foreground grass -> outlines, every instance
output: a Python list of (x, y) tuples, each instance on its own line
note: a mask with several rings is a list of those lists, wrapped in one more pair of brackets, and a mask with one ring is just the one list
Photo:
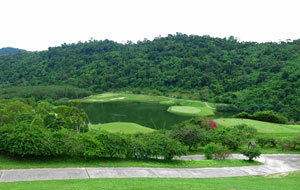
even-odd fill
[(81, 158), (33, 158), (19, 158), (11, 157), (4, 155), (0, 155), (0, 169), (18, 169), (41, 168), (56, 168), (79, 167), (143, 167), (166, 168), (191, 168), (214, 167), (227, 167), (242, 166), (257, 165), (261, 165), (262, 163), (254, 161), (255, 162), (251, 162), (244, 160), (236, 160), (238, 159), (230, 160), (229, 159), (223, 160), (173, 160), (169, 161), (165, 160), (157, 160), (153, 159), (147, 160), (111, 159), (107, 158), (99, 159), (93, 159), (85, 160)]
[(111, 123), (107, 123), (99, 125), (94, 125), (90, 124), (89, 127), (91, 129), (98, 129), (103, 130), (114, 133), (116, 132), (120, 132), (126, 134), (146, 133), (149, 133), (154, 131), (154, 129), (148, 128), (135, 123), (121, 122), (113, 122)]
[(300, 126), (298, 125), (288, 125), (271, 123), (247, 119), (231, 118), (223, 118), (221, 119), (217, 119), (215, 120), (219, 125), (224, 126), (235, 126), (241, 124), (246, 124), (246, 125), (254, 127), (258, 131), (258, 135), (264, 136), (268, 136), (278, 138), (282, 138), (291, 137), (296, 135), (300, 133)]
[(209, 190), (280, 190), (295, 190), (299, 189), (300, 183), (300, 175), (298, 171), (293, 173), (287, 174), (263, 176), (245, 177), (217, 178), (193, 178), (189, 179), (185, 178), (137, 178), (95, 179), (65, 180), (40, 181), (24, 182), (18, 182), (0, 183), (0, 189), (29, 190), (37, 190), (35, 189), (44, 190), (53, 189), (76, 190), (92, 190), (97, 189), (116, 190), (151, 190), (155, 189), (166, 190), (183, 190), (181, 189), (196, 190), (202, 189)]

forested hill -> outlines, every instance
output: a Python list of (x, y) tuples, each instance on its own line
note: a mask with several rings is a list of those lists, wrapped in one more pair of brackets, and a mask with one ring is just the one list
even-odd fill
[(144, 40), (143, 42), (122, 44), (107, 40), (103, 41), (91, 41), (83, 43), (65, 44), (60, 47), (49, 48), (47, 51), (0, 56), (0, 87), (51, 85), (72, 85), (83, 88), (87, 88), (95, 92), (112, 90), (129, 89), (137, 91), (141, 89), (155, 89), (163, 93), (174, 91), (189, 91), (201, 99), (234, 104), (229, 109), (239, 111), (275, 110), (286, 115), (291, 119), (300, 120), (300, 39), (292, 42), (270, 43), (238, 42), (232, 37), (226, 39), (214, 38), (207, 36), (192, 36), (177, 34), (162, 38), (157, 38), (152, 41)]
[(26, 52), (26, 50), (19, 49), (17, 48), (8, 47), (4, 48), (0, 48), (0, 55), (11, 54), (16, 54), (22, 52)]

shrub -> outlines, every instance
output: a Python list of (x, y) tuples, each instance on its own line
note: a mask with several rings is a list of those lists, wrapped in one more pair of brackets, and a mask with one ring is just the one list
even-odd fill
[(276, 113), (272, 111), (261, 111), (263, 112), (258, 112), (254, 113), (251, 117), (251, 119), (263, 121), (269, 122), (278, 123), (284, 124), (288, 122), (288, 119), (284, 116), (278, 113)]
[(209, 144), (205, 146), (204, 151), (204, 152), (206, 159), (225, 159), (227, 156), (228, 158), (229, 152), (226, 147), (222, 146), (221, 144), (209, 143)]
[(47, 156), (53, 154), (52, 149), (53, 148), (52, 139), (50, 133), (41, 127), (28, 125), (27, 123), (22, 123), (15, 125), (7, 125), (0, 127), (0, 149), (3, 151), (8, 152), (14, 155), (27, 156), (27, 155), (40, 156)]
[(282, 150), (288, 150), (295, 149), (297, 145), (296, 141), (293, 139), (281, 139), (277, 141), (279, 142), (278, 143)]
[(254, 147), (251, 149), (246, 149), (242, 151), (242, 154), (247, 157), (248, 157), (249, 161), (251, 161), (256, 158), (260, 156), (261, 154), (261, 153), (260, 149), (255, 146), (256, 147)]
[(188, 150), (191, 150), (192, 147), (196, 148), (197, 144), (202, 143), (200, 144), (204, 144), (206, 140), (206, 135), (205, 130), (200, 127), (201, 126), (193, 125), (189, 124), (172, 132), (172, 137), (178, 140), (183, 144), (187, 146), (188, 146)]
[(215, 130), (211, 133), (210, 134), (210, 140), (211, 142), (220, 143), (224, 146), (228, 146), (227, 147), (232, 150), (237, 150), (244, 142), (243, 136), (241, 136), (240, 131), (236, 128), (232, 128), (226, 127), (228, 128), (221, 128), (217, 130)]
[(80, 144), (82, 144), (82, 154), (85, 158), (94, 157), (102, 157), (104, 152), (104, 148), (101, 142), (96, 139), (95, 137), (89, 134), (81, 134), (79, 140)]
[(242, 112), (240, 113), (239, 113), (233, 116), (233, 117), (237, 118), (241, 118), (250, 119), (251, 118), (251, 114), (250, 114), (246, 112)]
[(61, 129), (61, 130), (53, 132), (52, 131), (53, 143), (54, 144), (53, 149), (54, 155), (58, 155), (75, 156), (82, 156), (83, 154), (82, 152), (83, 148), (81, 142), (80, 144), (79, 136), (75, 131), (66, 129)]
[(140, 152), (137, 152), (137, 156), (141, 158), (153, 157), (157, 157), (161, 156), (168, 160), (172, 159), (175, 156), (179, 156), (184, 155), (186, 154), (186, 150), (184, 146), (178, 141), (174, 139), (173, 139), (167, 135), (160, 132), (152, 132), (154, 133), (147, 134), (143, 134), (138, 137), (137, 137), (139, 144), (137, 150)]
[(117, 133), (111, 133), (104, 131), (102, 131), (95, 135), (95, 136), (98, 141), (102, 144), (104, 151), (103, 155), (106, 156), (120, 158), (124, 158), (128, 156), (130, 152), (129, 151), (131, 143), (128, 137), (127, 139), (125, 135)]
[(258, 137), (257, 136), (256, 141), (260, 146), (262, 148), (263, 148), (268, 145), (270, 147), (276, 147), (277, 143), (277, 142), (274, 138), (270, 137)]
[(268, 144), (268, 139), (265, 137), (258, 137), (257, 136), (256, 141), (262, 149), (263, 148)]
[(246, 142), (247, 142), (251, 139), (255, 137), (257, 133), (257, 130), (255, 128), (247, 126), (246, 124), (241, 124), (233, 127), (236, 128), (239, 130), (239, 134), (243, 137), (241, 138)]

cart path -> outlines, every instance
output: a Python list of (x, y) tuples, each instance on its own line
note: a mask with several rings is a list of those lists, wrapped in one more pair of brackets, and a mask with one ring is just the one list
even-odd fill
[(204, 102), (206, 106), (207, 107), (214, 110), (217, 109), (210, 106), (209, 105), (207, 102)]
[[(264, 154), (256, 160), (264, 163), (264, 165), (256, 166), (233, 167), (213, 168), (154, 168), (132, 167), (122, 167), (116, 168), (106, 167), (98, 168), (94, 167), (84, 168), (54, 168), (32, 169), (1, 170), (0, 171), (0, 182), (21, 181), (47, 180), (62, 179), (77, 179), (100, 178), (134, 178), (138, 177), (171, 178), (202, 178), (225, 177), (245, 176), (262, 175), (290, 172), (300, 170), (300, 154)], [(179, 158), (184, 160), (192, 159), (197, 160), (204, 159), (203, 155), (195, 155), (191, 156), (184, 156)], [(229, 159), (243, 159), (244, 157), (239, 154), (233, 154)]]

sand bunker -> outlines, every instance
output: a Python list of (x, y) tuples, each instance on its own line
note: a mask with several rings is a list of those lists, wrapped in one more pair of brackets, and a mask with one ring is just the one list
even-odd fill
[(120, 97), (118, 98), (112, 98), (109, 100), (116, 100), (121, 99), (119, 100), (124, 99), (126, 98), (124, 97)]

